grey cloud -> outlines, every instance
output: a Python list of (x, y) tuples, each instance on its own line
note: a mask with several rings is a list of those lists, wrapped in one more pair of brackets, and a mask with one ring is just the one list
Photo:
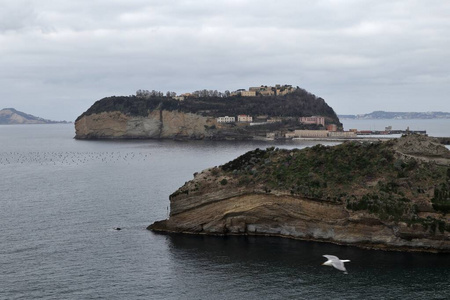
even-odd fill
[[(0, 62), (2, 69), (0, 76), (0, 106), (13, 107), (48, 118), (61, 119), (74, 119), (97, 99), (108, 95), (131, 94), (138, 89), (172, 90), (180, 93), (203, 88), (223, 90), (262, 84), (287, 83), (301, 86), (322, 97), (339, 113), (362, 113), (378, 109), (410, 110), (412, 102), (416, 110), (450, 110), (445, 98), (449, 91), (449, 21), (450, 5), (440, 1), (370, 1), (366, 0), (350, 1), (326, 0), (312, 1), (259, 1), (155, 0), (151, 1), (137, 0), (53, 1), (49, 0), (21, 1), (10, 0), (0, 14)], [(423, 98), (431, 95), (430, 100), (424, 102)], [(27, 111), (29, 107), (38, 111)]]
[(36, 21), (37, 17), (35, 12), (30, 4), (30, 1), (16, 0), (18, 1), (0, 1), (1, 8), (0, 11), (0, 32), (11, 31), (20, 31), (25, 29), (33, 25)]

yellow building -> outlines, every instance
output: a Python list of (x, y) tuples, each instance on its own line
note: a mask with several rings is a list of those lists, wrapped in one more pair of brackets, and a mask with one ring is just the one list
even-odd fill
[(261, 90), (259, 93), (264, 96), (270, 96), (275, 95), (275, 91), (274, 91), (270, 89), (265, 89), (267, 90)]
[(254, 91), (241, 91), (240, 94), (241, 96), (248, 97), (252, 97), (256, 96), (256, 92)]
[(238, 115), (238, 122), (252, 122), (253, 120), (252, 116), (246, 115)]
[(277, 84), (274, 86), (266, 86), (262, 85), (259, 87), (251, 87), (250, 86), (249, 91), (253, 91), (257, 94), (264, 96), (270, 96), (275, 95), (282, 96), (292, 92), (296, 90), (297, 89), (291, 86), (293, 85), (283, 85)]

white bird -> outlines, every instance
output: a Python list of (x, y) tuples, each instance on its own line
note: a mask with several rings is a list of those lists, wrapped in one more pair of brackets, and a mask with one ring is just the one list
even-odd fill
[(344, 271), (347, 275), (346, 267), (345, 269), (344, 263), (346, 262), (350, 262), (350, 260), (341, 260), (337, 257), (332, 255), (322, 255), (329, 260), (325, 261), (322, 265), (328, 266), (332, 266), (337, 269), (341, 271)]

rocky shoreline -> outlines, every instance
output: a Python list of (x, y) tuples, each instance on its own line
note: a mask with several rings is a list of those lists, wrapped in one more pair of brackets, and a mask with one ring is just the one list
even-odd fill
[(348, 142), (338, 146), (328, 147), (320, 146), (299, 150), (258, 149), (222, 166), (204, 170), (170, 196), (170, 217), (166, 220), (155, 222), (147, 228), (159, 232), (224, 235), (265, 235), (334, 243), (374, 249), (450, 253), (450, 218), (448, 213), (450, 206), (449, 192), (450, 182), (450, 151), (433, 139), (422, 136), (411, 136), (385, 142)]

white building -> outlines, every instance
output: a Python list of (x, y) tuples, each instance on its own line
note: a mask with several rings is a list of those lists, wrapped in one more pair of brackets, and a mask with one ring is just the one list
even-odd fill
[(329, 137), (338, 138), (355, 138), (357, 137), (356, 132), (348, 131), (344, 131), (340, 132), (336, 131), (337, 132), (329, 132)]
[(289, 135), (290, 137), (292, 136), (306, 138), (324, 138), (328, 137), (328, 131), (326, 130), (295, 130), (294, 133), (294, 135)]
[(217, 120), (218, 123), (231, 123), (235, 122), (235, 117), (232, 117), (227, 116), (223, 117), (218, 117)]

